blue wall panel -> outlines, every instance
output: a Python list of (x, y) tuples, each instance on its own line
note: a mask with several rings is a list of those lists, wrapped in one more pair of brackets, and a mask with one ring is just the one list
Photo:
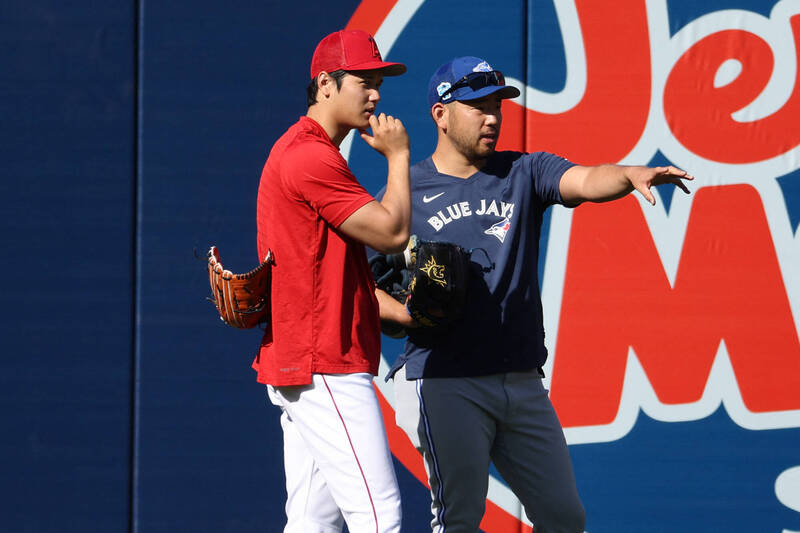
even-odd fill
[(211, 244), (218, 245), (224, 265), (236, 271), (249, 270), (257, 262), (255, 217), (256, 195), (260, 172), (272, 143), (306, 110), (305, 97), (311, 55), (320, 38), (346, 24), (358, 2), (316, 3), (311, 17), (307, 7), (284, 2), (145, 2), (142, 17), (140, 237), (139, 307), (137, 476), (135, 498), (137, 532), (183, 531), (278, 531), (285, 519), (282, 449), (278, 409), (267, 403), (265, 387), (257, 383), (250, 365), (260, 341), (260, 331), (237, 332), (218, 321), (213, 306), (203, 298), (209, 293), (205, 262), (194, 260), (193, 249), (203, 256)]
[(33, 1), (0, 3), (0, 200), (2, 207), (0, 226), (7, 277), (0, 314), (3, 339), (0, 361), (0, 389), (2, 480), (0, 487), (0, 530), (9, 532), (128, 531), (129, 516), (132, 273), (134, 129), (134, 13), (131, 1), (69, 2)]

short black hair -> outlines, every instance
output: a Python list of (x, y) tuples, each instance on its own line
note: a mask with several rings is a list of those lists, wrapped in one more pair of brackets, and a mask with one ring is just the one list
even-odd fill
[[(307, 88), (307, 105), (309, 108), (316, 103), (317, 92), (318, 92), (317, 78), (313, 78)], [(337, 90), (341, 88), (342, 80), (347, 73), (345, 70), (337, 70), (327, 74), (335, 81)]]

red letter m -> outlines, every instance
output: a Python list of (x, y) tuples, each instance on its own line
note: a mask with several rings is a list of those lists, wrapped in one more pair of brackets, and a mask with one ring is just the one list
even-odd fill
[(659, 401), (666, 406), (694, 403), (702, 398), (720, 342), (724, 340), (743, 405), (753, 414), (800, 409), (800, 344), (769, 228), (758, 192), (747, 185), (702, 188), (696, 193), (674, 286), (670, 285), (638, 203), (632, 198), (602, 206), (586, 204), (574, 212), (551, 387), (551, 395), (564, 427), (610, 425), (619, 410), (628, 351), (632, 347)]

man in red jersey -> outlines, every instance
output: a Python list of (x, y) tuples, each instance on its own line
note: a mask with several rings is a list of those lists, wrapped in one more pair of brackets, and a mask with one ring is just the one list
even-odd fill
[[(379, 251), (396, 252), (405, 248), (410, 231), (409, 140), (401, 121), (376, 111), (382, 77), (400, 75), (407, 69), (403, 64), (384, 62), (374, 40), (367, 32), (343, 30), (328, 35), (318, 44), (312, 59), (307, 112), (274, 145), (264, 167), (259, 188), (257, 214), (259, 256), (265, 257), (269, 248), (274, 254), (271, 320), (253, 365), (258, 373), (258, 381), (267, 385), (270, 401), (281, 408), (287, 493), (285, 533), (340, 532), (345, 521), (351, 533), (399, 532), (401, 520), (400, 495), (372, 380), (377, 373), (380, 354), (379, 314), (371, 272), (366, 259), (365, 244)], [(387, 192), (379, 203), (358, 182), (337, 148), (351, 129), (358, 129), (363, 140), (388, 159)]]

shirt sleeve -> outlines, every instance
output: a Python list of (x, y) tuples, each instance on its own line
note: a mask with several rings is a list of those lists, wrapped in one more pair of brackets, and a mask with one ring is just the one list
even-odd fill
[(566, 171), (576, 164), (562, 157), (546, 152), (536, 152), (531, 155), (531, 170), (535, 191), (546, 205), (563, 203), (559, 188), (561, 178)]
[(374, 199), (357, 180), (350, 170), (341, 154), (333, 147), (321, 142), (309, 142), (296, 145), (288, 149), (284, 156), (281, 173), (281, 180), (285, 190), (301, 201), (307, 202), (321, 217), (334, 227), (338, 227), (358, 209)]

